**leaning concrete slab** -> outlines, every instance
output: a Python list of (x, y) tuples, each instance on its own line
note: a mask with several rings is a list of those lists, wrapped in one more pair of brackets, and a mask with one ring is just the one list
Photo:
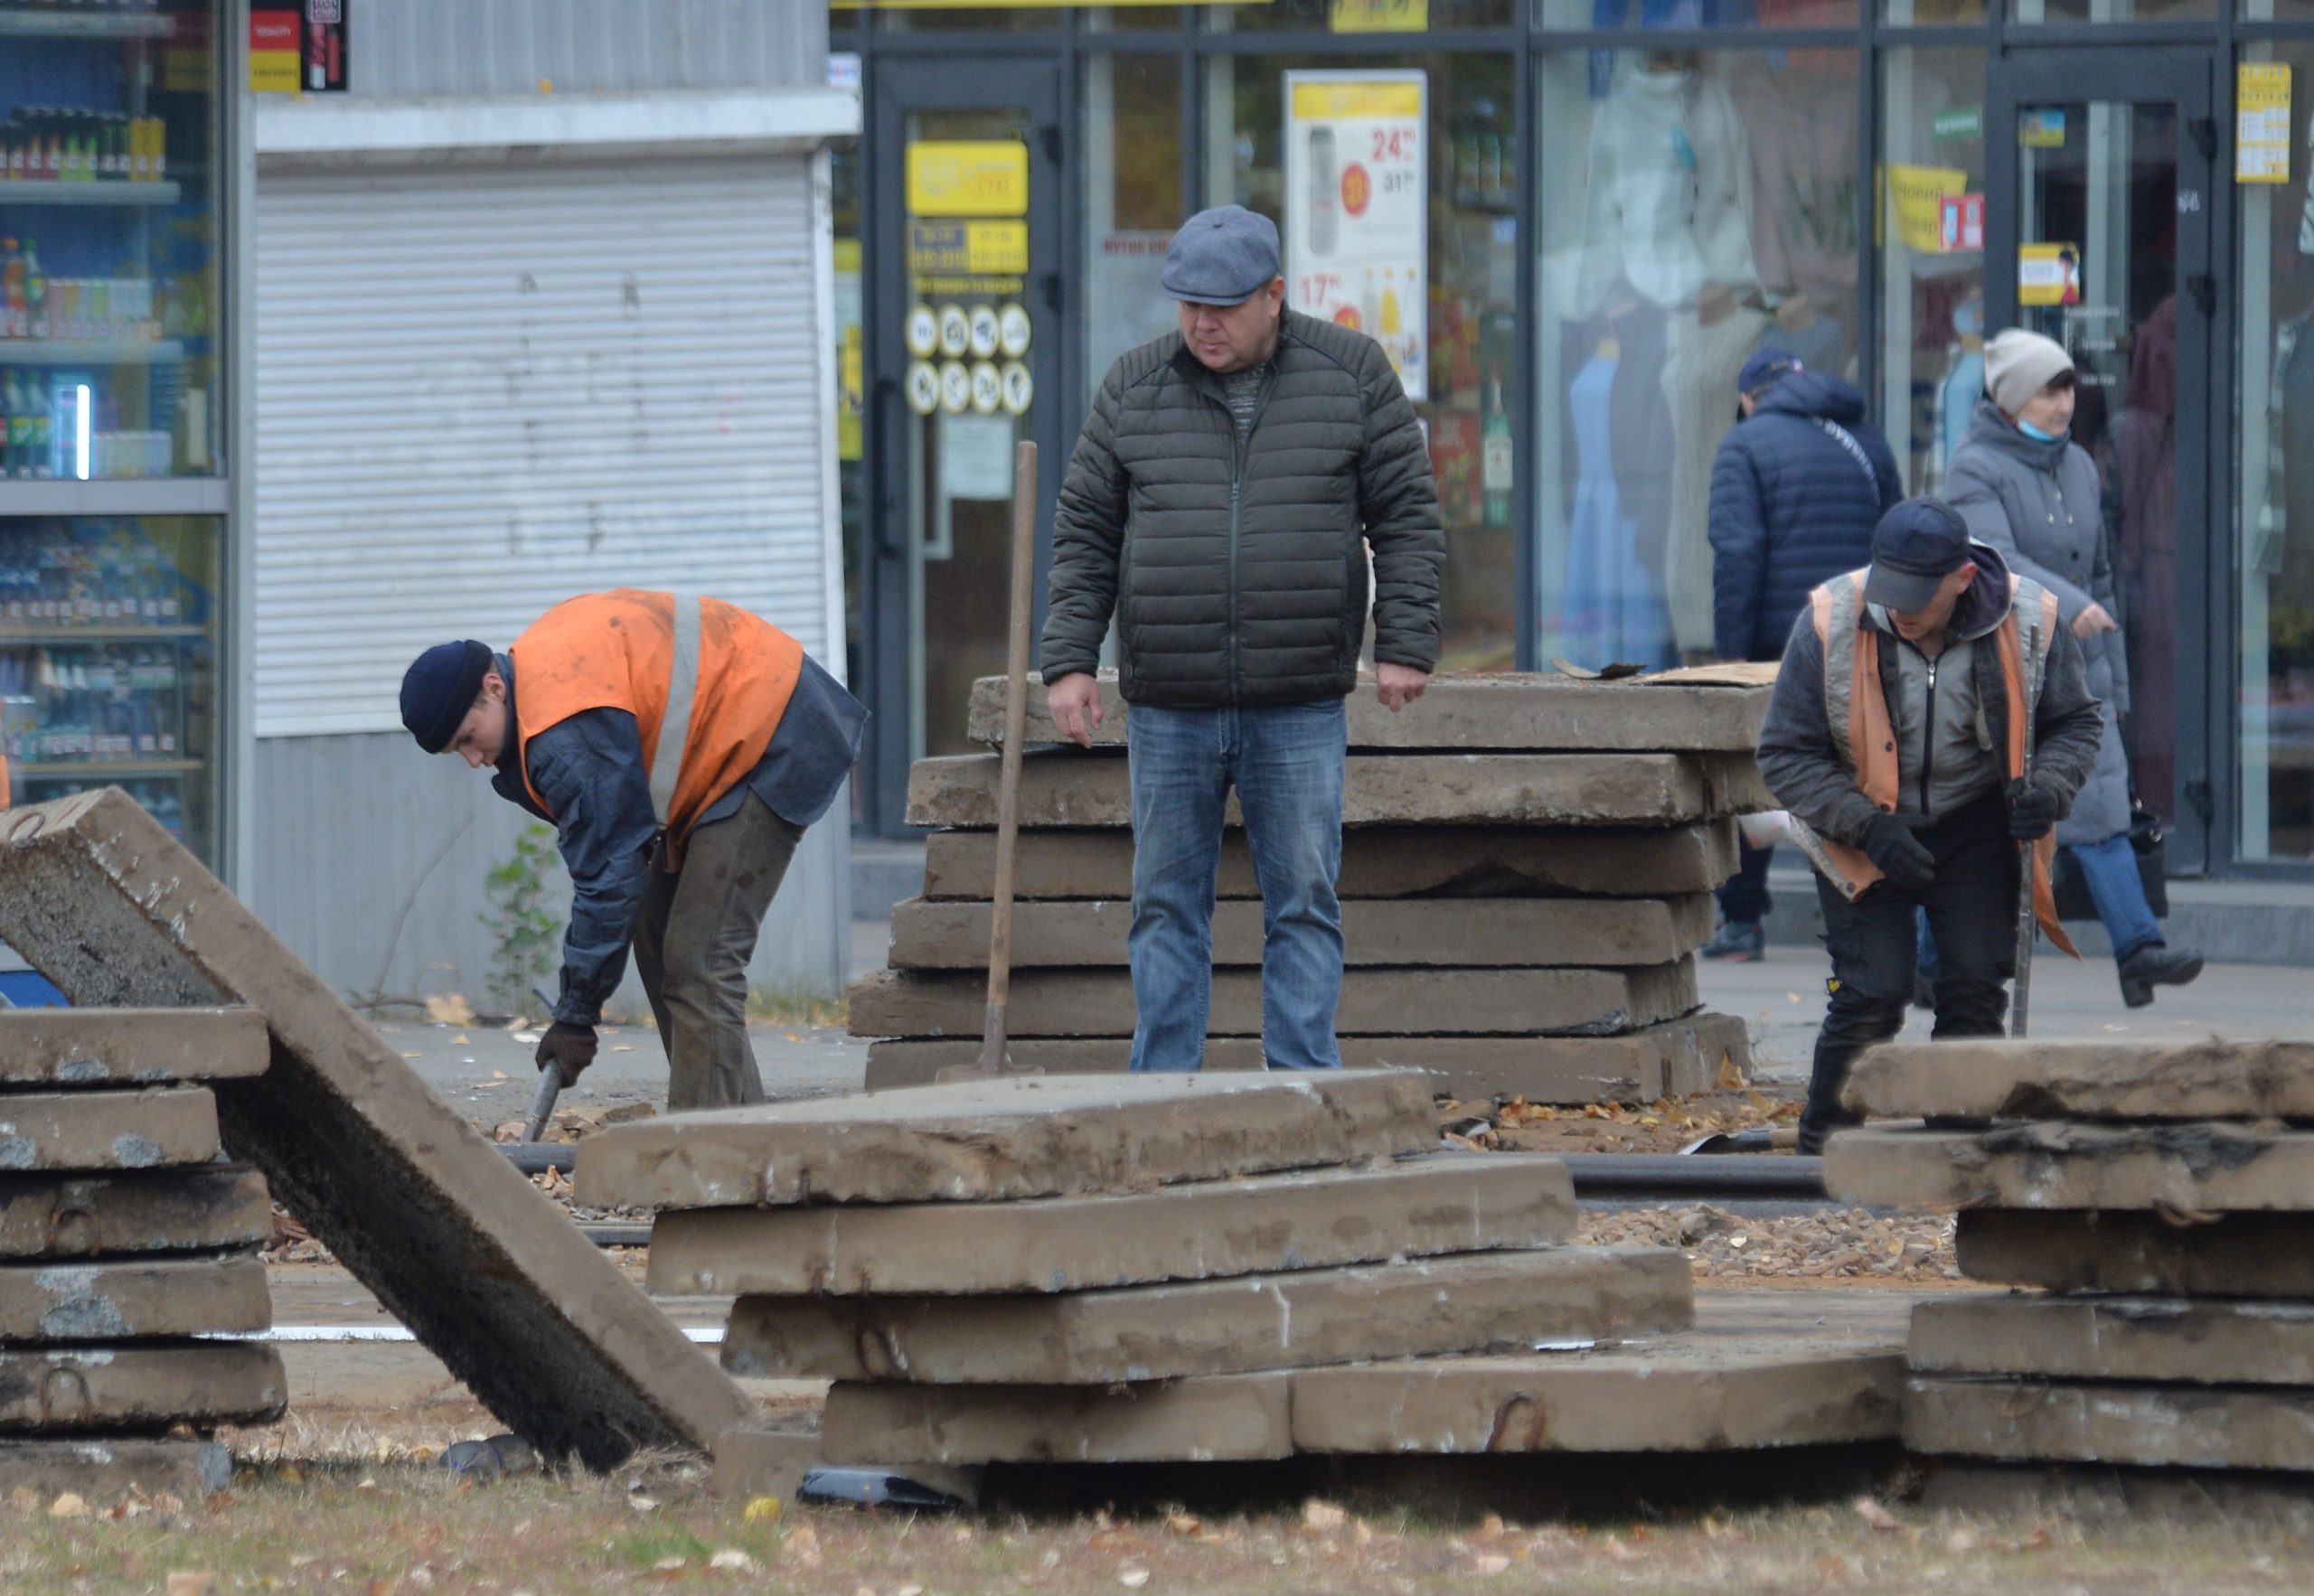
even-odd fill
[(1147, 1192), (1049, 1198), (986, 1206), (946, 1203), (697, 1209), (660, 1214), (650, 1239), (647, 1286), (668, 1294), (939, 1295), (1052, 1292), (1264, 1273), (1506, 1248), (1537, 1247), (1573, 1240), (1576, 1208), (1564, 1162), (1540, 1155), (1427, 1155), (1370, 1169), (1301, 1172), (1175, 1185)]
[[(1411, 1068), (1424, 1071), (1434, 1092), (1466, 1100), (1496, 1097), (1541, 1103), (1646, 1103), (1711, 1089), (1721, 1082), (1723, 1067), (1746, 1077), (1751, 1061), (1747, 1028), (1736, 1016), (1698, 1012), (1613, 1037), (1338, 1037), (1344, 1065), (1350, 1068)], [(981, 1047), (977, 1038), (902, 1038), (873, 1041), (869, 1050), (865, 1084), (870, 1091), (931, 1083), (943, 1069), (974, 1064)], [(1011, 1038), (1008, 1047), (1017, 1063), (1049, 1074), (1122, 1074), (1128, 1067), (1130, 1038)], [(1208, 1041), (1202, 1066), (1209, 1071), (1261, 1070), (1265, 1066), (1258, 1037), (1213, 1037)]]
[(217, 1107), (210, 1091), (196, 1087), (128, 1090), (0, 1093), (0, 1169), (14, 1172), (138, 1170), (205, 1163), (216, 1159), (220, 1150)]
[(1903, 1437), (1908, 1450), (1925, 1454), (2005, 1460), (2229, 1469), (2314, 1469), (2314, 1392), (2222, 1386), (2154, 1385), (1914, 1375), (1906, 1382)]
[(1275, 1460), (1293, 1454), (1289, 1375), (1277, 1373), (1110, 1386), (955, 1386), (838, 1384), (829, 1390), (822, 1441), (830, 1452), (865, 1463), (975, 1465), (999, 1461), (1079, 1463)]
[(2110, 1381), (2264, 1385), (2314, 1385), (2314, 1303), (2237, 1301), (2147, 1296), (2057, 1296), (1980, 1292), (1923, 1301), (1914, 1309), (1909, 1345), (1912, 1367), (1919, 1373), (2034, 1376)]
[(143, 1009), (51, 1008), (0, 1010), (0, 1088), (125, 1086), (249, 1077), (262, 1073), (268, 1064), (269, 1047), (263, 1016), (246, 1009)]
[[(1748, 754), (1410, 755), (1350, 756), (1345, 770), (1344, 824), (1626, 826), (1677, 825), (1775, 807)], [(1024, 761), (1021, 781), (1021, 824), (1030, 827), (1124, 827), (1131, 821), (1126, 762), (1116, 756), (1070, 751), (1034, 755)], [(910, 771), (906, 823), (927, 827), (992, 827), (995, 823), (1000, 758), (986, 755), (919, 759)], [(1228, 825), (1243, 823), (1234, 796), (1226, 813)]]
[(1693, 1287), (1686, 1257), (1666, 1249), (1553, 1248), (1407, 1260), (1402, 1263), (1057, 1294), (971, 1297), (740, 1297), (723, 1343), (724, 1366), (741, 1376), (959, 1384), (1102, 1384), (1309, 1367), (1363, 1359), (1530, 1349), (1538, 1344), (1623, 1339), (1682, 1328), (1693, 1320)]
[(269, 1297), (264, 1262), (254, 1252), (233, 1256), (52, 1262), (0, 1266), (0, 1341), (20, 1343), (97, 1341), (260, 1332), (270, 1327)]
[(272, 1206), (263, 1178), (254, 1171), (228, 1166), (80, 1178), (0, 1174), (0, 1261), (30, 1258), (65, 1259), (106, 1254), (222, 1251), (269, 1243), (274, 1234)]
[[(1344, 981), (1335, 1019), (1338, 1032), (1370, 1036), (1398, 1034), (1615, 1035), (1685, 1015), (1698, 1004), (1691, 958), (1671, 963), (1636, 968), (1517, 970), (1352, 968)], [(855, 1037), (978, 1037), (985, 1019), (986, 980), (976, 972), (871, 972), (851, 990), (849, 1028)], [(1016, 971), (1010, 987), (1009, 1033), (1021, 1037), (1129, 1037), (1136, 1013), (1129, 974), (1123, 971)], [(1255, 1037), (1262, 1031), (1261, 972), (1232, 967), (1215, 972), (1208, 1035)]]
[[(1342, 899), (1590, 894), (1612, 897), (1670, 897), (1712, 890), (1734, 874), (1738, 859), (1735, 821), (1718, 821), (1656, 828), (1458, 827), (1366, 826), (1345, 832), (1338, 891)], [(1018, 840), (1014, 892), (1019, 899), (1130, 899), (1133, 846), (1128, 830), (1051, 830), (1025, 831)], [(927, 840), (925, 897), (937, 900), (988, 900), (993, 897), (995, 833), (987, 830), (936, 832)], [(1217, 880), (1218, 897), (1253, 900), (1260, 896), (1242, 831), (1226, 835)]]
[(2314, 1132), (2259, 1130), (2217, 1122), (2111, 1126), (2056, 1122), (2027, 1122), (1999, 1125), (1981, 1133), (1869, 1127), (1837, 1133), (1827, 1145), (1824, 1169), (1827, 1189), (1837, 1200), (1870, 1206), (2131, 1210), (2295, 1212), (2314, 1209)]
[[(1712, 682), (1658, 681), (1585, 681), (1554, 673), (1443, 674), (1433, 677), (1425, 697), (1397, 713), (1384, 708), (1370, 680), (1360, 682), (1348, 699), (1348, 745), (1354, 749), (1410, 749), (1604, 751), (1712, 750), (1751, 753), (1763, 723), (1773, 678), (1772, 666), (1761, 679)], [(970, 699), (968, 734), (975, 742), (1002, 743), (1004, 679), (976, 679)], [(1104, 718), (1096, 744), (1122, 746), (1126, 739), (1127, 714), (1113, 673), (1100, 678)], [(1048, 709), (1040, 675), (1031, 675), (1025, 742), (1060, 742)]]
[(216, 1084), (223, 1137), (236, 1156), (260, 1166), (276, 1194), (500, 1419), (546, 1453), (608, 1467), (640, 1445), (709, 1446), (726, 1428), (754, 1417), (754, 1404), (493, 1147), (125, 793), (111, 789), (0, 814), (0, 936), (80, 1006), (250, 1006), (267, 1016), (273, 1061), (262, 1076)]
[(1955, 1243), (1958, 1265), (1965, 1278), (2059, 1291), (2281, 1299), (2314, 1299), (2314, 1214), (2224, 1214), (2206, 1222), (2188, 1223), (2160, 1213), (1977, 1209), (1958, 1215)]
[(1872, 1049), (1860, 1060), (1843, 1096), (1850, 1108), (1871, 1116), (2055, 1120), (2188, 1121), (2237, 1119), (2314, 1119), (2314, 1043), (2272, 1041), (2231, 1042), (2214, 1040), (2176, 1044), (2118, 1041), (1976, 1040), (1886, 1044)]
[(1298, 1072), (1270, 1075), (1013, 1078), (955, 1083), (889, 1093), (670, 1115), (609, 1128), (579, 1142), (576, 1175), (578, 1201), (595, 1207), (686, 1208), (811, 1202), (983, 1202), (1124, 1189), (1338, 1164), (1434, 1150), (1437, 1133), (1429, 1092), (1419, 1076), (1406, 1073)]
[[(1547, 897), (1349, 900), (1340, 905), (1347, 960), (1351, 966), (1536, 967), (1639, 966), (1673, 962), (1701, 947), (1713, 933), (1714, 899), (1706, 892), (1670, 899)], [(1125, 967), (1133, 906), (1128, 899), (1017, 902), (1012, 917), (1011, 967)], [(990, 944), (990, 904), (919, 899), (900, 903), (892, 913), (889, 964), (893, 969), (985, 969)], [(1264, 913), (1258, 901), (1219, 903), (1212, 918), (1214, 965), (1259, 967), (1264, 961)]]
[(286, 1407), (287, 1385), (279, 1357), (272, 1347), (233, 1341), (148, 1343), (83, 1347), (0, 1346), (0, 1432), (53, 1433), (272, 1421)]
[(71, 1440), (0, 1440), (0, 1497), (22, 1489), (33, 1491), (43, 1503), (69, 1491), (100, 1507), (127, 1497), (148, 1504), (164, 1493), (176, 1496), (182, 1503), (195, 1504), (230, 1484), (232, 1457), (222, 1442), (187, 1440), (107, 1438)]

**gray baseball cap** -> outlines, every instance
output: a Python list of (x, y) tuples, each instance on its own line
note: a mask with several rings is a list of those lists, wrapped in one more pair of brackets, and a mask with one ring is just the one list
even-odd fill
[(1160, 285), (1177, 301), (1219, 305), (1235, 305), (1250, 298), (1281, 274), (1278, 229), (1268, 218), (1235, 204), (1199, 211), (1183, 224), (1170, 244)]

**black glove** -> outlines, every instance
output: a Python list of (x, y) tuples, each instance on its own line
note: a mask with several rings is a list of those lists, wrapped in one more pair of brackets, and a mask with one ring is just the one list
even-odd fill
[(1909, 826), (1895, 815), (1881, 813), (1867, 826), (1863, 843), (1864, 850), (1886, 878), (1901, 888), (1918, 891), (1928, 887), (1935, 881), (1935, 863), (1933, 852), (1916, 839)]
[(2055, 795), (2046, 788), (2022, 777), (2009, 782), (2007, 793), (2010, 812), (2009, 831), (2012, 838), (2021, 841), (2035, 841), (2052, 831), (2058, 817), (2058, 802)]
[(560, 1067), (565, 1087), (574, 1084), (580, 1074), (594, 1062), (599, 1047), (595, 1028), (558, 1021), (552, 1023), (540, 1042), (535, 1056), (538, 1068)]

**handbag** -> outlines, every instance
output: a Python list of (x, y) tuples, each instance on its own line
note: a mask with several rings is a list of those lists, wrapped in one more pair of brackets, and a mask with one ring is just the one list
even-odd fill
[[(2129, 836), (2147, 903), (2156, 918), (2166, 918), (2169, 910), (2167, 888), (2165, 835), (2160, 820), (2132, 796)], [(2099, 918), (2084, 871), (2069, 848), (2058, 848), (2051, 878), (2058, 917), (2064, 921), (2093, 921)]]

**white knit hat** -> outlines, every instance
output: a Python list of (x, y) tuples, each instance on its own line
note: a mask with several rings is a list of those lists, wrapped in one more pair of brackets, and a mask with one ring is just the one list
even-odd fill
[(1987, 391), (2001, 409), (2013, 417), (2055, 378), (2075, 370), (2071, 357), (2061, 344), (2045, 335), (2013, 327), (1999, 333), (1983, 347)]

